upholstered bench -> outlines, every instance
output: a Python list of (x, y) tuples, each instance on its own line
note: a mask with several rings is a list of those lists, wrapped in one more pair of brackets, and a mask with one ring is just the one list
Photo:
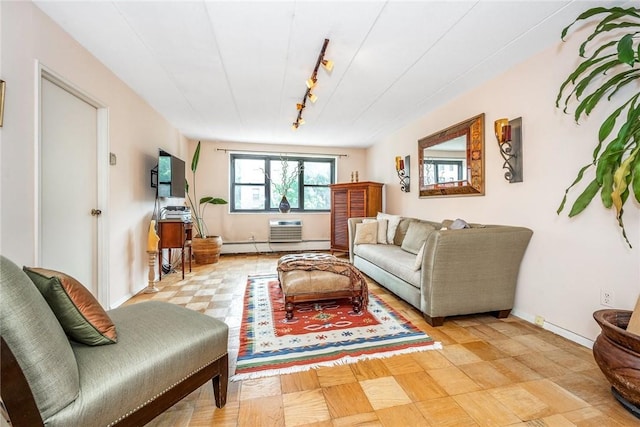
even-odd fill
[[(141, 426), (208, 381), (212, 381), (216, 407), (222, 408), (226, 402), (228, 371), (228, 326), (221, 321), (177, 305), (152, 301), (120, 307), (107, 312), (117, 332), (111, 344), (87, 345), (68, 338), (57, 312), (51, 306), (53, 298), (47, 300), (27, 274), (11, 261), (0, 255), (0, 349), (1, 397), (12, 426)], [(61, 301), (83, 294), (77, 286), (67, 293), (61, 292), (61, 288), (52, 288)], [(77, 314), (68, 310), (64, 322), (83, 320)], [(69, 284), (70, 280), (57, 278), (46, 281)], [(85, 327), (81, 335), (94, 334), (91, 328)], [(85, 314), (92, 317), (98, 310), (89, 313), (85, 308)]]
[(293, 317), (294, 304), (299, 302), (345, 298), (350, 298), (353, 305), (354, 312), (358, 313), (367, 306), (368, 294), (366, 282), (361, 273), (346, 260), (341, 260), (329, 254), (301, 254), (285, 255), (278, 260), (278, 277), (285, 301), (286, 319), (290, 321)]

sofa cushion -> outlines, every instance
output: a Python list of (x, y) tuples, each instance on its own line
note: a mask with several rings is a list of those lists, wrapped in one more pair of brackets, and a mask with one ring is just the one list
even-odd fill
[(384, 213), (378, 212), (376, 219), (385, 219), (388, 221), (387, 230), (387, 237), (386, 239), (388, 244), (394, 242), (394, 238), (396, 233), (396, 230), (399, 224), (402, 217), (397, 215), (392, 215)]
[(377, 244), (377, 237), (378, 225), (376, 221), (372, 221), (374, 222), (360, 223), (356, 225), (356, 232), (354, 240), (354, 245), (367, 244)]
[(117, 342), (116, 328), (106, 312), (92, 294), (82, 284), (72, 277), (64, 273), (48, 269), (24, 267), (24, 270), (40, 291), (56, 316), (65, 332), (75, 341), (88, 345), (98, 345), (111, 344)]
[(402, 249), (413, 254), (417, 254), (420, 248), (429, 235), (435, 230), (435, 227), (428, 223), (420, 221), (412, 221), (409, 225), (407, 232), (401, 246)]
[(108, 311), (118, 330), (119, 339), (116, 345), (94, 347), (72, 343), (80, 374), (81, 393), (77, 400), (44, 422), (48, 426), (103, 426), (110, 425), (123, 415), (132, 411), (157, 396), (189, 375), (226, 354), (228, 346), (228, 327), (224, 322), (186, 308), (170, 303), (151, 301), (121, 307)]
[(402, 218), (399, 223), (394, 237), (394, 241), (388, 243), (392, 243), (400, 247), (403, 241), (407, 231), (410, 223), (415, 220), (411, 218)]
[(369, 223), (374, 222), (378, 225), (377, 234), (377, 243), (382, 244), (387, 244), (387, 236), (388, 220), (384, 219), (375, 219), (367, 218), (363, 220), (363, 223)]
[(0, 324), (2, 328), (2, 336), (18, 361), (32, 392), (40, 414), (45, 419), (61, 410), (75, 400), (79, 393), (79, 375), (76, 360), (68, 339), (46, 301), (28, 276), (16, 265), (2, 255), (0, 261)]
[(354, 254), (376, 265), (391, 274), (409, 283), (416, 288), (420, 288), (421, 270), (414, 271), (415, 259), (415, 255), (403, 250), (398, 246), (394, 245), (359, 245), (354, 247)]
[(417, 254), (416, 255), (414, 266), (414, 271), (418, 271), (422, 268), (423, 260), (423, 256), (426, 242), (423, 242)]

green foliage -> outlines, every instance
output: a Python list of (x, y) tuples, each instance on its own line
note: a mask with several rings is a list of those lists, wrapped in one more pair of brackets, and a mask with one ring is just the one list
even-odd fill
[(201, 142), (199, 141), (193, 156), (191, 164), (193, 191), (193, 199), (189, 191), (190, 187), (188, 182), (185, 179), (185, 187), (188, 200), (191, 207), (192, 215), (195, 219), (194, 225), (196, 229), (197, 236), (204, 238), (206, 238), (208, 234), (208, 230), (203, 218), (205, 209), (208, 205), (214, 205), (227, 204), (227, 201), (221, 198), (207, 196), (200, 198), (198, 204), (194, 203), (194, 200), (198, 200), (196, 196), (196, 173), (200, 157)]
[[(619, 90), (631, 84), (637, 86), (640, 81), (640, 10), (636, 8), (615, 8), (594, 7), (579, 15), (570, 25), (563, 29), (561, 36), (563, 40), (572, 26), (579, 21), (589, 19), (597, 15), (604, 15), (592, 32), (580, 46), (579, 55), (584, 58), (588, 49), (594, 49), (593, 54), (578, 66), (561, 85), (555, 104), (566, 113), (573, 98), (578, 104), (574, 112), (576, 122), (589, 115), (602, 100), (610, 101)], [(592, 162), (581, 168), (575, 180), (566, 190), (557, 212), (561, 212), (564, 208), (569, 190), (580, 182), (588, 169), (595, 166), (595, 177), (573, 203), (569, 217), (582, 213), (599, 191), (603, 205), (607, 208), (615, 207), (616, 219), (629, 246), (623, 221), (623, 207), (631, 192), (640, 203), (640, 93), (635, 93), (602, 122), (598, 135), (598, 143), (594, 149)], [(607, 142), (617, 127), (617, 133)]]

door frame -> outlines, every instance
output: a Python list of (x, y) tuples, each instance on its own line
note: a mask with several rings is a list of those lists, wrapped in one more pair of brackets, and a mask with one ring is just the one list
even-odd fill
[(35, 176), (34, 183), (36, 188), (34, 205), (35, 207), (34, 218), (36, 265), (40, 265), (42, 258), (42, 217), (41, 213), (42, 203), (41, 183), (42, 175), (42, 120), (41, 116), (42, 102), (42, 79), (46, 79), (97, 109), (97, 145), (96, 149), (97, 161), (97, 206), (102, 212), (97, 222), (97, 260), (96, 258), (98, 300), (103, 307), (110, 308), (109, 275), (109, 241), (108, 237), (109, 213), (108, 205), (109, 183), (108, 167), (109, 163), (109, 110), (105, 104), (43, 64), (36, 60), (35, 102), (37, 107), (35, 124), (36, 130), (34, 151), (35, 155)]

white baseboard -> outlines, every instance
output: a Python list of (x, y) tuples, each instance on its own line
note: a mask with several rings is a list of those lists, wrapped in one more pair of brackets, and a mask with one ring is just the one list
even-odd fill
[(307, 251), (330, 250), (330, 241), (326, 240), (315, 240), (311, 241), (307, 241), (288, 243), (254, 242), (224, 242), (220, 252), (223, 254), (250, 253), (288, 252), (286, 251)]
[[(133, 294), (129, 293), (118, 300), (114, 302), (109, 304), (109, 309), (113, 309), (118, 307), (123, 304), (134, 296), (136, 294)], [(142, 290), (143, 288), (139, 289)]]
[[(565, 338), (576, 343), (588, 348), (592, 348), (594, 343), (593, 341), (587, 338), (570, 331), (559, 326), (546, 321), (544, 321), (542, 328)], [(516, 317), (520, 318), (533, 324), (535, 324), (535, 316), (527, 313), (522, 312), (518, 310), (514, 309), (511, 314)]]

